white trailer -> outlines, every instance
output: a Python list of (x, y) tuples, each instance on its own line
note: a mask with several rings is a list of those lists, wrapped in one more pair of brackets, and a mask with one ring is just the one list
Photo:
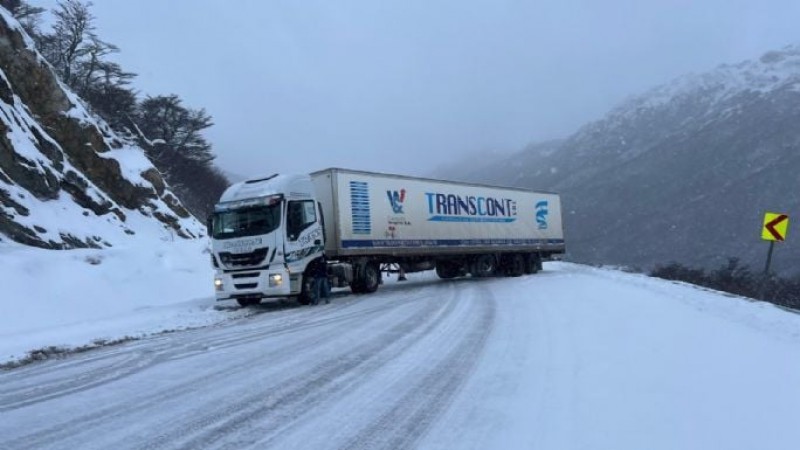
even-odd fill
[(334, 168), (303, 175), (279, 175), (237, 183), (226, 190), (209, 221), (218, 300), (236, 299), (242, 305), (257, 303), (263, 298), (294, 296), (302, 303), (309, 301), (310, 289), (307, 269), (310, 263), (324, 256), (327, 262), (328, 276), (334, 286), (350, 286), (355, 293), (373, 292), (379, 287), (383, 271), (413, 272), (434, 269), (442, 279), (468, 275), (483, 277), (498, 275), (516, 276), (538, 272), (543, 261), (565, 252), (559, 195), (552, 193), (366, 172)]

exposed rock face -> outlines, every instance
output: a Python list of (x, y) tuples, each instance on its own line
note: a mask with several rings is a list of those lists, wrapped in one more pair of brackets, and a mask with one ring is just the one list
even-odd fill
[(738, 257), (760, 270), (766, 260), (767, 244), (759, 239), (763, 215), (767, 211), (787, 213), (794, 219), (787, 242), (777, 244), (772, 268), (784, 273), (800, 272), (800, 236), (795, 225), (800, 218), (800, 47), (792, 47), (766, 54), (759, 60), (723, 66), (702, 75), (686, 76), (623, 103), (599, 121), (587, 125), (554, 148), (543, 152), (530, 149), (475, 173), (448, 174), (469, 180), (551, 190), (562, 193), (569, 253), (575, 259), (588, 262), (635, 265), (644, 268), (671, 261), (716, 268), (728, 257)]
[(60, 83), (48, 64), (35, 50), (31, 40), (9, 13), (0, 7), (0, 234), (20, 243), (47, 248), (99, 247), (139, 235), (155, 236), (164, 233), (190, 238), (203, 234), (201, 224), (188, 214), (140, 148), (118, 136), (102, 121), (87, 110), (81, 100)]

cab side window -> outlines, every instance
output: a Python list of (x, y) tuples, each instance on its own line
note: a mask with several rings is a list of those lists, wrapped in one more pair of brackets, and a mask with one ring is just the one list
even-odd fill
[(315, 205), (311, 199), (306, 201), (292, 201), (288, 202), (287, 211), (287, 236), (290, 241), (296, 240), (299, 236), (301, 232), (317, 221)]

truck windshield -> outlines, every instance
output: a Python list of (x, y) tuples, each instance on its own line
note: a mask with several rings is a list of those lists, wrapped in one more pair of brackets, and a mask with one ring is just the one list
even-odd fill
[(261, 205), (214, 213), (212, 227), (212, 237), (215, 239), (225, 239), (259, 235), (266, 234), (276, 230), (280, 224), (281, 208), (281, 202), (267, 206)]

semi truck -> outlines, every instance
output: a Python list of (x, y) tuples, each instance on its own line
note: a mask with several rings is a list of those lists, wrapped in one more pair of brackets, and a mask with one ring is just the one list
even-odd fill
[(256, 304), (265, 298), (294, 297), (304, 305), (312, 299), (312, 278), (308, 270), (312, 263), (323, 257), (331, 287), (349, 287), (353, 293), (371, 293), (378, 289), (386, 272), (409, 273), (432, 270), (442, 279), (461, 277), (520, 276), (541, 271), (542, 261), (559, 257), (565, 252), (560, 197), (554, 193), (335, 168), (302, 175), (273, 175), (232, 184), (223, 194), (208, 221), (216, 300), (234, 300), (243, 306)]

